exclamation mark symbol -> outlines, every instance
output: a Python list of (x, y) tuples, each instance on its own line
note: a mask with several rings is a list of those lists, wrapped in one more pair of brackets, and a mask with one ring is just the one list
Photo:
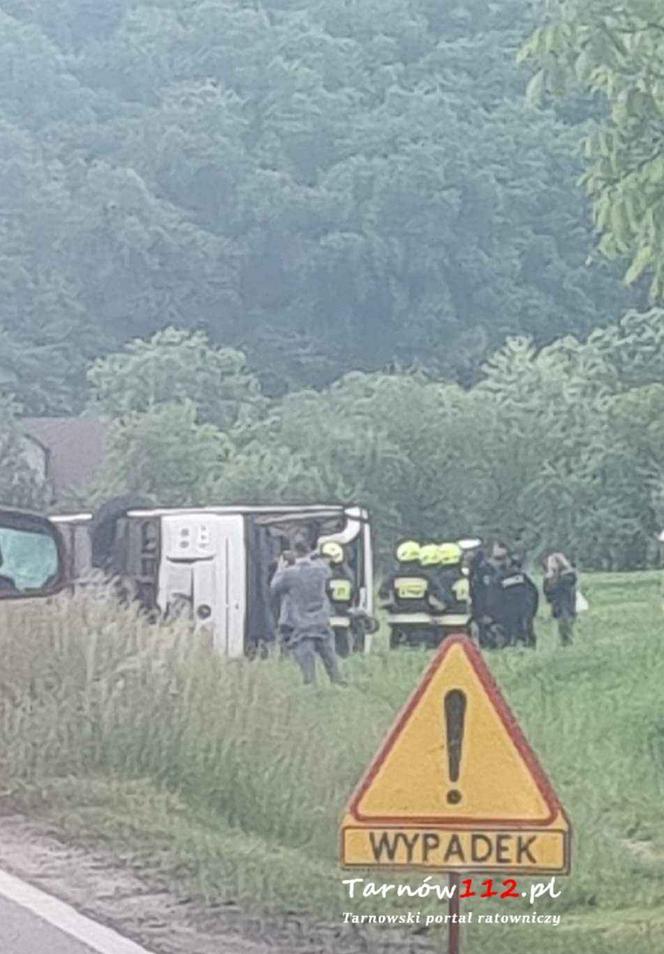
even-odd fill
[[(444, 699), (444, 706), (449, 779), (455, 785), (459, 780), (467, 700), (465, 693), (456, 689), (448, 692)], [(456, 788), (451, 788), (447, 793), (447, 800), (450, 805), (457, 805), (462, 800), (462, 793)]]

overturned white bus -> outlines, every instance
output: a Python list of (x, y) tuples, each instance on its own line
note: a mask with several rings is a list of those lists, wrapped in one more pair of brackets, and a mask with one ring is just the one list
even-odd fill
[(294, 535), (305, 533), (312, 549), (331, 539), (343, 545), (345, 569), (353, 584), (353, 599), (347, 613), (332, 618), (340, 653), (369, 650), (370, 630), (352, 638), (354, 613), (369, 619), (373, 616), (372, 541), (368, 514), (362, 507), (335, 505), (275, 506), (238, 506), (179, 509), (142, 509), (111, 505), (94, 514), (59, 515), (52, 518), (65, 539), (67, 555), (67, 577), (73, 584), (87, 580), (96, 569), (129, 584), (129, 590), (147, 610), (166, 616), (187, 615), (197, 626), (209, 629), (215, 649), (231, 658), (254, 654), (277, 640), (275, 612), (270, 599), (269, 584), (280, 556), (290, 549)]

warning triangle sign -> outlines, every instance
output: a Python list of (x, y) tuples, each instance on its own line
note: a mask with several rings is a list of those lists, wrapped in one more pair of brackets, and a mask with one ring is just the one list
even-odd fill
[(356, 821), (382, 825), (550, 826), (561, 810), (560, 803), (502, 696), (480, 653), (467, 637), (448, 638), (401, 714), (353, 795), (349, 809)]

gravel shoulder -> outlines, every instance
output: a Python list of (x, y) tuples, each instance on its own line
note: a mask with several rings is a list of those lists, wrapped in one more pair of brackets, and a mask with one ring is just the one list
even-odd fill
[(19, 814), (0, 815), (0, 868), (65, 901), (84, 914), (145, 946), (155, 954), (333, 954), (395, 953), (405, 954), (432, 951), (431, 942), (424, 938), (403, 936), (391, 931), (372, 936), (338, 924), (308, 923), (297, 917), (265, 918), (231, 905), (206, 907), (185, 897), (178, 897), (158, 884), (150, 883), (132, 868), (128, 860), (103, 847), (92, 850), (63, 840), (62, 834), (54, 825)]

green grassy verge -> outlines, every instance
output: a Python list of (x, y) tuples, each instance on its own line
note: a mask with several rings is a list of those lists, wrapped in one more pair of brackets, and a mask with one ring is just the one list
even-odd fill
[[(154, 876), (208, 902), (245, 905), (268, 912), (298, 911), (333, 922), (344, 909), (382, 914), (398, 907), (385, 901), (348, 902), (337, 861), (338, 824), (347, 797), (427, 663), (426, 652), (379, 652), (346, 663), (351, 687), (304, 689), (292, 664), (276, 660), (258, 663), (228, 662), (213, 657), (187, 633), (174, 627), (151, 627), (131, 610), (120, 610), (109, 600), (88, 598), (1, 608), (0, 617), (0, 786), (7, 801), (55, 819), (70, 836), (103, 839)], [(562, 651), (548, 622), (541, 622), (539, 649), (489, 654), (489, 664), (570, 813), (575, 833), (573, 876), (559, 881), (563, 896), (545, 909), (563, 914), (561, 927), (474, 928), (468, 931), (468, 949), (474, 952), (617, 954), (657, 954), (664, 949), (664, 639), (658, 574), (590, 575), (583, 586), (592, 607), (579, 624), (575, 646)], [(483, 900), (472, 907), (476, 912), (506, 911)], [(408, 906), (433, 911), (433, 902)]]

